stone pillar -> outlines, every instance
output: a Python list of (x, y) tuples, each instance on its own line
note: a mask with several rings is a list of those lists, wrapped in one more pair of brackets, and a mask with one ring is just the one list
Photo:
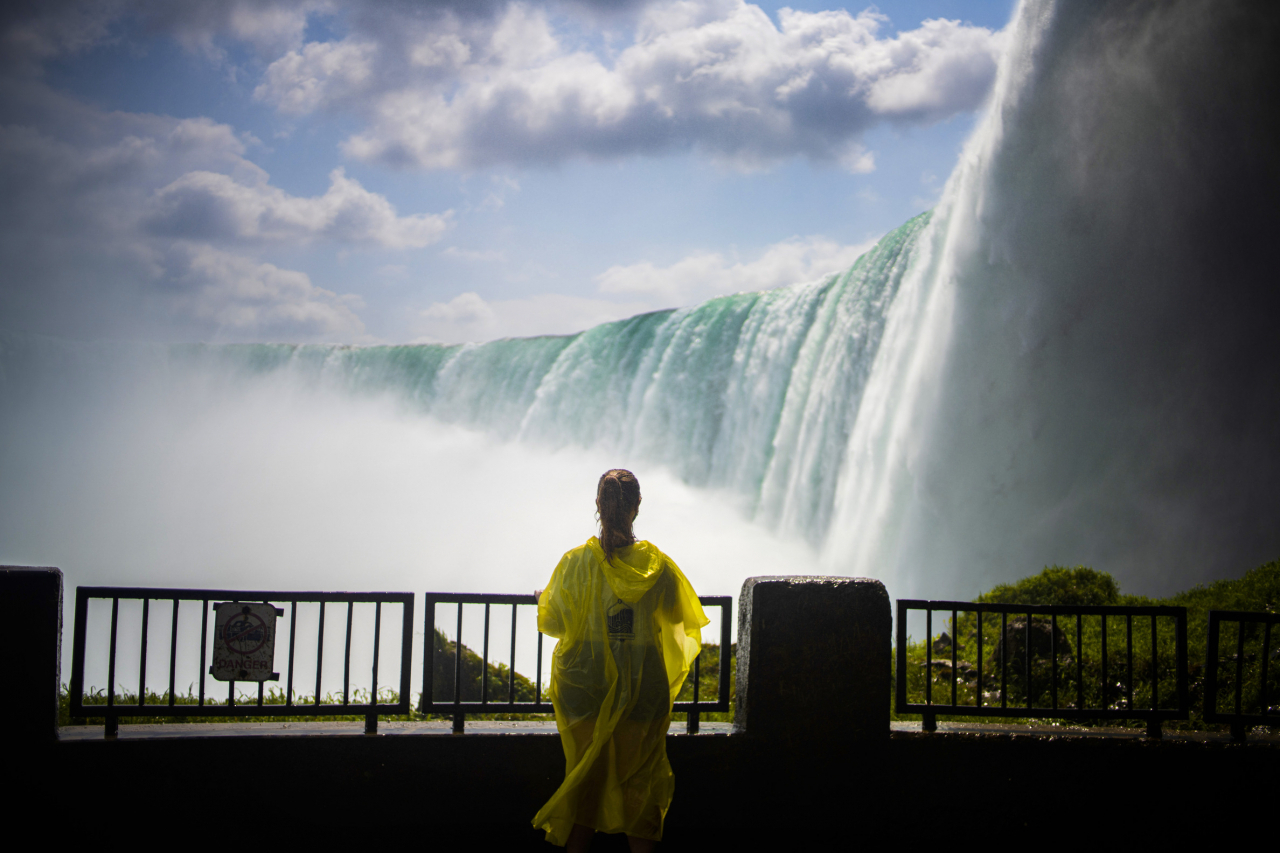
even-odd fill
[(813, 576), (750, 577), (743, 585), (739, 601), (735, 734), (764, 737), (888, 739), (891, 695), (891, 606), (884, 584), (872, 579)]
[(0, 566), (0, 647), (4, 647), (5, 675), (0, 681), (0, 730), (5, 738), (32, 746), (53, 742), (57, 739), (60, 677), (63, 575), (58, 568)]

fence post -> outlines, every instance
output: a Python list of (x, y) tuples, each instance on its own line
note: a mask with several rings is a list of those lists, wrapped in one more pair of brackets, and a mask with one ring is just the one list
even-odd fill
[(888, 739), (891, 674), (891, 616), (889, 596), (882, 583), (873, 579), (816, 576), (750, 577), (744, 584), (739, 600), (737, 679), (734, 732), (749, 736)]
[(63, 577), (59, 568), (0, 566), (0, 643), (9, 651), (6, 677), (0, 680), (0, 719), (5, 737), (12, 743), (38, 747), (53, 743), (58, 737)]

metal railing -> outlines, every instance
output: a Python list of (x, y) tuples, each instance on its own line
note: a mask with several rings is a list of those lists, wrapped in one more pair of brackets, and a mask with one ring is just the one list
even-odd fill
[[(898, 713), (922, 713), (924, 731), (936, 731), (936, 716), (1048, 718), (1074, 720), (1119, 719), (1146, 719), (1148, 736), (1161, 737), (1161, 720), (1189, 719), (1186, 608), (1162, 606), (1038, 606), (900, 599), (897, 603), (895, 691), (895, 706)], [(911, 611), (926, 612), (924, 703), (908, 701), (907, 614)], [(1177, 708), (1160, 707), (1158, 620), (1173, 620), (1175, 646), (1173, 670)], [(1134, 707), (1134, 618), (1149, 621), (1150, 641), (1148, 708)], [(952, 632), (958, 634), (959, 615), (972, 613), (972, 632), (976, 645), (976, 665), (958, 659), (960, 640), (933, 636), (933, 612), (949, 612)], [(1098, 672), (1096, 683), (1086, 684), (1083, 648), (1085, 618), (1100, 617), (1100, 645), (1091, 669)], [(1123, 619), (1125, 638), (1119, 683), (1111, 684), (1112, 660), (1108, 652), (1108, 620)], [(999, 616), (999, 636), (992, 665), (997, 671), (984, 680), (984, 624), (989, 616)], [(975, 683), (973, 703), (958, 702), (957, 687), (963, 662), (967, 667), (964, 675)], [(949, 690), (949, 701), (934, 701), (935, 668), (949, 670), (949, 679), (939, 687)], [(1064, 663), (1062, 644), (1071, 644), (1059, 624), (1060, 617), (1074, 623), (1075, 655), (1067, 654)], [(988, 703), (983, 686), (998, 677), (998, 704)], [(1026, 695), (1017, 706), (1010, 702), (1010, 682), (1017, 682)], [(1063, 677), (1074, 674), (1074, 691), (1063, 689)], [(1086, 704), (1086, 695), (1096, 693), (1099, 701), (1093, 706)], [(1023, 616), (1021, 624), (1010, 625), (1009, 616)], [(1035, 703), (1047, 692), (1049, 705)], [(1045, 656), (1049, 661), (1047, 680), (1043, 672)], [(1036, 665), (1042, 670), (1037, 684)], [(941, 655), (935, 665), (934, 651)]]
[[(1205, 673), (1204, 718), (1207, 723), (1229, 723), (1233, 738), (1241, 742), (1246, 739), (1247, 727), (1254, 725), (1273, 725), (1280, 721), (1280, 714), (1271, 713), (1268, 681), (1270, 658), (1272, 654), (1272, 626), (1280, 623), (1280, 613), (1210, 610), (1208, 614)], [(1235, 663), (1232, 675), (1234, 699), (1232, 710), (1222, 713), (1218, 709), (1221, 627), (1223, 622), (1233, 622), (1237, 624), (1235, 652), (1229, 659)], [(1244, 699), (1246, 651), (1246, 625), (1262, 625), (1261, 652), (1253, 658), (1259, 662), (1257, 699), (1260, 713), (1246, 713)]]
[[(376, 733), (378, 715), (401, 715), (410, 713), (410, 683), (414, 600), (412, 593), (379, 592), (363, 593), (173, 589), (77, 586), (71, 676), (69, 685), (71, 717), (104, 717), (106, 737), (116, 736), (120, 717), (198, 716), (209, 717), (312, 715), (316, 716), (365, 715), (365, 732)], [(259, 680), (257, 702), (244, 703), (237, 700), (236, 681), (228, 681), (227, 704), (206, 704), (207, 655), (209, 646), (209, 615), (211, 602), (291, 604), (285, 703), (264, 703), (264, 683)], [(108, 672), (105, 704), (84, 704), (84, 676), (89, 601), (95, 599), (112, 601), (108, 646)], [(137, 703), (124, 705), (116, 701), (116, 663), (120, 600), (142, 601)], [(176, 703), (175, 680), (181, 602), (199, 602), (200, 650), (198, 702), (192, 705)], [(353, 607), (358, 603), (375, 604), (372, 681), (368, 702), (350, 702), (350, 682)], [(346, 604), (346, 619), (342, 703), (321, 703), (321, 681), (324, 647), (325, 604)], [(319, 626), (316, 641), (316, 670), (315, 693), (310, 703), (295, 702), (293, 693), (297, 626), (297, 604), (319, 603)], [(171, 602), (167, 702), (147, 702), (147, 662), (150, 633), (150, 602)], [(398, 703), (378, 703), (379, 652), (383, 604), (401, 604), (401, 645)]]
[[(465, 731), (465, 718), (468, 713), (551, 713), (551, 703), (544, 699), (542, 686), (543, 634), (538, 632), (534, 701), (517, 701), (515, 662), (519, 606), (536, 606), (537, 602), (533, 595), (476, 594), (427, 592), (424, 596), (424, 621), (423, 687), (419, 709), (422, 713), (449, 714), (453, 715), (453, 730), (458, 733)], [(718, 696), (713, 702), (699, 698), (700, 653), (692, 668), (693, 702), (675, 702), (672, 711), (688, 713), (687, 730), (690, 734), (698, 732), (700, 714), (704, 712), (728, 712), (730, 699), (730, 637), (733, 600), (731, 596), (699, 596), (703, 607), (719, 607), (721, 611), (718, 687)], [(484, 604), (484, 627), (479, 684), (480, 697), (478, 701), (463, 701), (463, 657), (462, 653), (463, 604)], [(496, 606), (511, 606), (510, 641), (507, 698), (495, 700), (489, 697), (489, 646), (491, 607)], [(437, 604), (457, 604), (457, 610), (453, 658), (453, 687), (451, 699), (437, 700), (434, 687), (435, 651), (435, 609)]]

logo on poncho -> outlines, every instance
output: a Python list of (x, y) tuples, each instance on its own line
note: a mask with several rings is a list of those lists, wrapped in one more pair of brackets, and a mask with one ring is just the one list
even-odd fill
[(633, 628), (634, 612), (625, 602), (619, 601), (606, 612), (608, 633), (611, 638), (630, 639), (634, 637)]

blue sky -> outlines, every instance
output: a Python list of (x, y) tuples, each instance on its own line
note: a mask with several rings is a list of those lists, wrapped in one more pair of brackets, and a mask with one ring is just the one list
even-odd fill
[(729, 293), (808, 280), (847, 265), (876, 238), (934, 203), (990, 87), (1012, 3), (925, 0), (843, 8), (824, 3), (748, 4), (740, 0), (336, 3), (319, 0), (235, 0), (189, 3), (123, 2), (16, 5), (4, 14), (0, 93), (4, 234), (1, 238), (0, 328), (66, 337), (213, 341), (450, 342), (575, 331), (595, 323)]

